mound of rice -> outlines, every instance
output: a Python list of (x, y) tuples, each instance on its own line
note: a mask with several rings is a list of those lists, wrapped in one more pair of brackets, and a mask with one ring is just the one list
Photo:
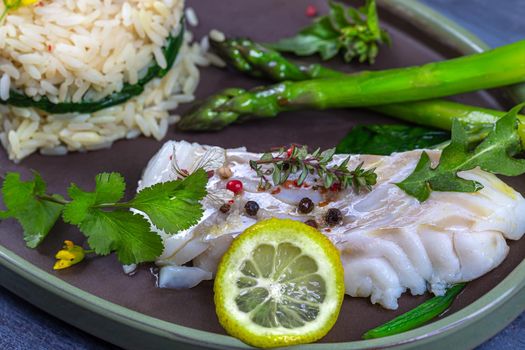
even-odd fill
[[(9, 13), (0, 27), (0, 99), (5, 101), (9, 96), (10, 88), (38, 100), (44, 95), (52, 102), (78, 102), (84, 99), (97, 100), (120, 90), (125, 82), (136, 83), (154, 60), (161, 67), (165, 68), (167, 64), (162, 49), (169, 34), (176, 35), (181, 31), (180, 20), (183, 14), (184, 0), (48, 0), (33, 6), (20, 8)], [(205, 65), (209, 63), (201, 46), (191, 43), (192, 35), (186, 31), (183, 44), (173, 67), (164, 78), (151, 81), (146, 87), (144, 93), (120, 105), (89, 114), (68, 114), (54, 115), (32, 108), (19, 108), (0, 104), (0, 140), (12, 160), (17, 161), (38, 150), (47, 155), (60, 155), (72, 151), (93, 150), (108, 147), (116, 140), (124, 138), (133, 138), (142, 134), (160, 139), (165, 135), (169, 124), (178, 121), (178, 116), (170, 116), (168, 111), (176, 108), (178, 104), (191, 101), (199, 79), (198, 65)]]

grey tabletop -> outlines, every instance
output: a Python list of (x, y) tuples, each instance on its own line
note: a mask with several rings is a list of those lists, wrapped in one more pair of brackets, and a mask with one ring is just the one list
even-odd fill
[[(116, 349), (116, 347), (79, 330), (45, 313), (0, 287), (0, 349), (16, 350), (21, 349)], [(420, 0), (453, 19), (478, 36), (491, 46), (498, 46), (525, 38), (525, 0)], [(525, 312), (497, 335), (479, 347), (478, 350), (525, 349)]]

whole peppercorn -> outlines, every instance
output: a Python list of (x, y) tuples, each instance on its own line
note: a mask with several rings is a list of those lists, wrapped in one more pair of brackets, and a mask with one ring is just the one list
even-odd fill
[(318, 225), (316, 221), (312, 219), (305, 221), (305, 224), (312, 227), (316, 229), (318, 228)]
[(231, 177), (233, 174), (232, 169), (227, 166), (221, 166), (217, 171), (218, 175), (223, 179), (227, 179)]
[(306, 8), (306, 16), (311, 17), (315, 17), (318, 13), (318, 11), (316, 7), (312, 5), (308, 5)]
[(298, 211), (303, 214), (307, 214), (313, 211), (315, 205), (314, 205), (313, 201), (309, 198), (306, 197), (301, 199), (298, 205)]
[(287, 158), (290, 158), (292, 155), (294, 151), (295, 147), (293, 144), (292, 146), (288, 148), (286, 152), (287, 156)]
[(236, 195), (237, 195), (242, 192), (243, 188), (243, 184), (241, 181), (237, 180), (231, 180), (226, 184), (226, 188), (232, 192)]
[(343, 216), (340, 210), (336, 208), (330, 208), (326, 213), (324, 219), (325, 217), (326, 224), (329, 226), (334, 226), (338, 224), (342, 221), (343, 217)]
[(223, 204), (219, 209), (221, 212), (225, 214), (229, 212), (231, 208), (231, 205), (229, 204)]
[(257, 202), (253, 201), (248, 201), (247, 203), (246, 201), (245, 207), (244, 207), (247, 214), (251, 216), (256, 216), (259, 209), (259, 206)]

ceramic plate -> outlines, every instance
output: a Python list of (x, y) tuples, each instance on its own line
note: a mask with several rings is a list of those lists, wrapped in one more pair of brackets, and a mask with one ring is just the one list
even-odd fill
[[(11, 219), (0, 223), (0, 283), (25, 299), (77, 327), (120, 346), (132, 349), (156, 349), (184, 344), (196, 348), (246, 348), (243, 343), (225, 335), (215, 316), (211, 283), (204, 283), (190, 290), (179, 291), (158, 289), (148, 266), (143, 266), (134, 277), (125, 276), (115, 257), (92, 258), (72, 268), (59, 272), (53, 272), (54, 255), (66, 237), (80, 243), (84, 239), (73, 227), (58, 223), (52, 233), (38, 249), (32, 250), (25, 247), (20, 226)], [(431, 324), (401, 335), (370, 341), (360, 341), (363, 332), (393, 318), (426, 300), (429, 296), (403, 296), (396, 311), (385, 310), (363, 298), (345, 298), (339, 320), (329, 334), (318, 343), (303, 347), (317, 349), (413, 348), (442, 349), (448, 345), (456, 348), (470, 348), (492, 336), (525, 309), (525, 239), (510, 243), (510, 253), (503, 264), (485, 276), (470, 283), (445, 315)], [(367, 123), (393, 123), (391, 119), (363, 110), (327, 110), (287, 113), (272, 120), (247, 122), (216, 133), (186, 133), (170, 130), (166, 139), (182, 139), (227, 147), (247, 146), (249, 150), (260, 151), (293, 142), (331, 148), (353, 125)], [(411, 0), (381, 1), (380, 15), (393, 40), (392, 47), (382, 49), (376, 64), (369, 69), (383, 69), (421, 64), (483, 50), (483, 44), (426, 7)], [(89, 189), (97, 172), (114, 171), (122, 173), (130, 185), (128, 195), (132, 193), (146, 163), (162, 144), (151, 139), (141, 138), (135, 140), (118, 142), (109, 150), (55, 157), (31, 156), (18, 165), (9, 162), (4, 152), (0, 154), (1, 171), (16, 171), (28, 175), (31, 169), (37, 169), (48, 182), (50, 193), (63, 192), (71, 181)], [(321, 11), (326, 9), (326, 1), (252, 0), (188, 0), (188, 5), (196, 9), (201, 25), (191, 29), (198, 39), (212, 28), (218, 28), (230, 36), (247, 36), (260, 41), (268, 41), (292, 34), (311, 20), (304, 14), (306, 5), (315, 4)], [(201, 70), (201, 82), (197, 94), (201, 98), (230, 86), (251, 87), (261, 83), (227, 70), (207, 68)], [(459, 96), (455, 100), (480, 106), (507, 109), (514, 104), (509, 90), (496, 90)], [(345, 65), (336, 59), (329, 63), (335, 68), (351, 71), (370, 68), (362, 65)], [(525, 194), (525, 177), (507, 180), (518, 190)]]

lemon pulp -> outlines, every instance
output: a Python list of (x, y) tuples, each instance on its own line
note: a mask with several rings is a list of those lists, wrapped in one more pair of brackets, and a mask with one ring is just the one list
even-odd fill
[(262, 347), (270, 347), (296, 344), (314, 341), (323, 336), (331, 329), (337, 318), (344, 293), (343, 270), (338, 252), (326, 237), (316, 230), (302, 223), (290, 220), (270, 219), (259, 223), (249, 228), (234, 241), (219, 265), (214, 287), (216, 309), (219, 320), (228, 333), (251, 345)]

